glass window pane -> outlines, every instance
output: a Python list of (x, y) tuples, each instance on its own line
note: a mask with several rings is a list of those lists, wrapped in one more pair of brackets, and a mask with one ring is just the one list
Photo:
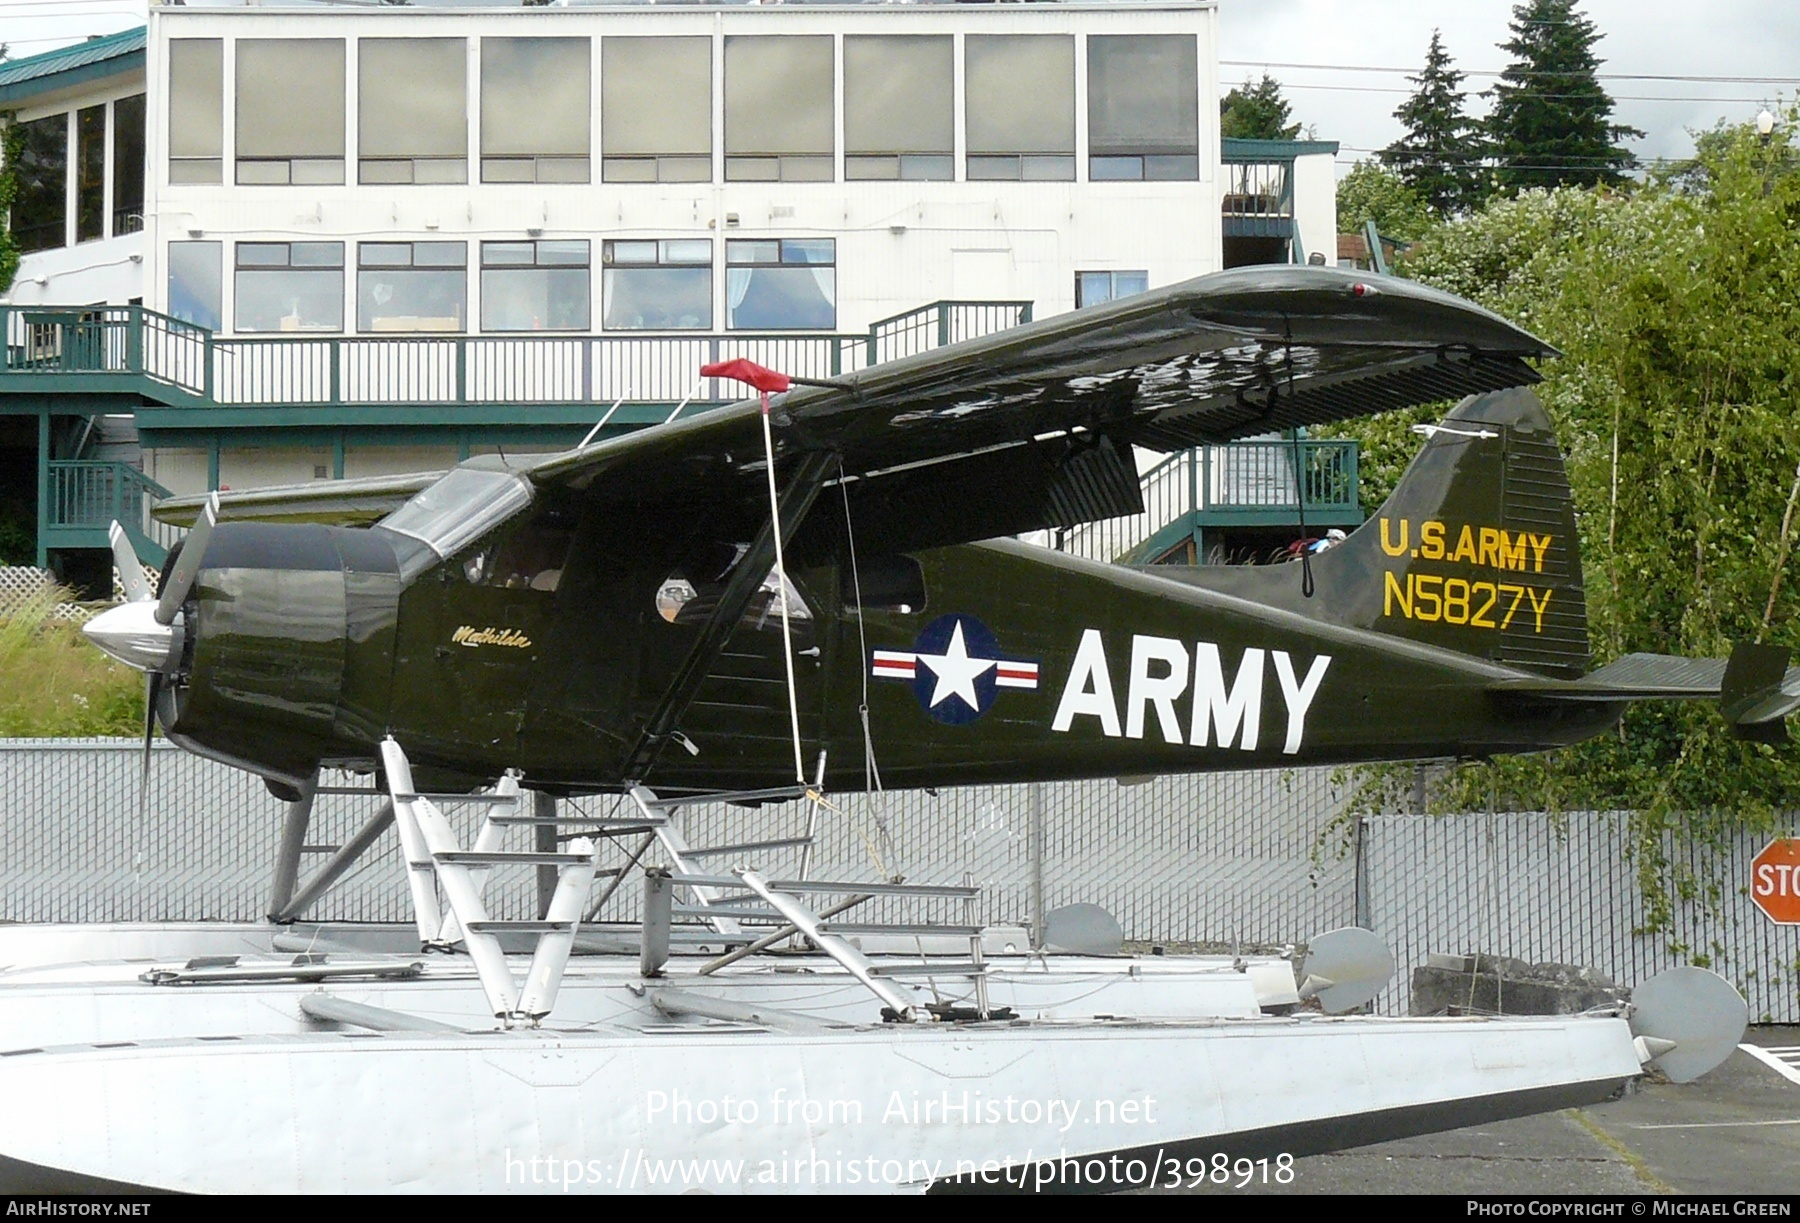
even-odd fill
[(239, 243), (236, 247), (236, 258), (238, 266), (287, 266), (289, 259), (288, 244), (274, 244)]
[(20, 124), (22, 144), (18, 160), (17, 193), (11, 206), (9, 227), (23, 254), (66, 245), (68, 150), (68, 115), (58, 114)]
[(725, 136), (728, 155), (812, 154), (829, 156), (834, 152), (833, 47), (830, 36), (730, 36), (725, 39)]
[(146, 97), (140, 94), (116, 100), (113, 105), (113, 168), (112, 233), (116, 236), (141, 230), (144, 194)]
[(729, 267), (727, 279), (728, 303), (727, 328), (771, 330), (828, 329), (835, 327), (835, 269), (830, 267), (797, 267), (753, 268)]
[(590, 275), (588, 268), (531, 268), (484, 269), (481, 277), (482, 329), (490, 331), (543, 331), (554, 330), (585, 331), (589, 329)]
[(359, 155), (368, 158), (407, 157), (466, 158), (467, 145), (466, 83), (467, 49), (464, 38), (366, 38), (359, 40)]
[(342, 39), (238, 39), (236, 45), (236, 157), (257, 159), (312, 158), (341, 159), (345, 153), (345, 45)]
[(835, 262), (835, 239), (788, 239), (781, 242), (781, 262), (791, 264), (831, 264)]
[(967, 159), (967, 178), (973, 181), (1018, 181), (1021, 177), (1021, 158), (1017, 156), (971, 155)]
[(846, 36), (844, 40), (844, 117), (847, 154), (918, 153), (950, 154), (953, 149), (953, 44), (950, 36)]
[(710, 155), (712, 114), (711, 39), (702, 37), (610, 37), (602, 40), (602, 152), (608, 156), (659, 155)]
[(1020, 177), (1025, 181), (1073, 181), (1075, 177), (1075, 160), (1074, 156), (1026, 155), (1021, 158)]
[[(172, 160), (201, 159), (211, 161), (222, 157), (222, 121), (223, 99), (222, 39), (174, 39), (169, 41), (169, 154)], [(172, 168), (171, 182), (219, 181), (216, 163), (211, 178), (177, 177)], [(200, 172), (204, 167), (189, 167), (190, 172)]]
[(587, 266), (590, 258), (590, 243), (585, 240), (568, 240), (564, 241), (544, 241), (536, 243), (536, 261), (538, 265)]
[(1095, 156), (1116, 154), (1197, 156), (1198, 145), (1197, 49), (1192, 35), (1093, 35), (1088, 38), (1088, 113), (1090, 153)]
[(1074, 93), (1074, 39), (1066, 35), (969, 35), (965, 41), (967, 152), (973, 154), (1035, 153), (1075, 153)]
[[(360, 270), (357, 278), (358, 330), (366, 332), (413, 331), (463, 331), (466, 287), (462, 243), (421, 243), (413, 245), (364, 243), (359, 249)], [(452, 262), (454, 266), (431, 266), (434, 260), (439, 264)]]
[(484, 156), (571, 156), (585, 158), (589, 155), (590, 69), (590, 41), (586, 38), (488, 38), (481, 41), (481, 149)]
[(482, 246), (482, 258), (484, 266), (505, 265), (530, 265), (535, 263), (535, 244), (527, 242), (516, 243), (484, 242)]
[(1143, 177), (1143, 158), (1134, 156), (1094, 156), (1089, 159), (1089, 178), (1094, 181), (1140, 181)]
[(240, 269), (234, 278), (236, 330), (240, 332), (342, 331), (343, 327), (343, 274), (341, 269)]
[(613, 241), (608, 244), (609, 262), (616, 264), (631, 264), (654, 265), (658, 257), (658, 247), (656, 241)]
[(461, 242), (421, 242), (412, 244), (412, 261), (415, 266), (454, 267), (465, 267), (467, 261), (466, 244)]
[(607, 330), (703, 330), (711, 327), (712, 288), (710, 267), (609, 267), (603, 273), (603, 327)]
[(103, 238), (105, 231), (106, 106), (86, 107), (77, 112), (76, 211), (78, 242)]
[(674, 264), (694, 264), (710, 266), (712, 258), (712, 242), (703, 240), (667, 240), (660, 243), (662, 262)]
[(951, 181), (954, 177), (954, 161), (951, 155), (908, 154), (900, 157), (900, 178), (911, 181)]
[(290, 244), (290, 266), (333, 267), (343, 267), (344, 245), (338, 242), (298, 242)]
[(732, 264), (776, 264), (780, 262), (780, 242), (775, 240), (732, 240), (727, 242), (727, 261)]
[(358, 262), (360, 267), (406, 267), (412, 264), (412, 243), (368, 243), (359, 244)]
[(167, 248), (167, 311), (171, 316), (214, 330), (221, 327), (222, 274), (221, 270), (222, 244), (215, 241), (171, 242)]

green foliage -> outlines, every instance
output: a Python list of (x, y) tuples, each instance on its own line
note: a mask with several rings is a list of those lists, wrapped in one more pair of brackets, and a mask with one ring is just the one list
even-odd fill
[(1410, 242), (1423, 236), (1438, 222), (1431, 205), (1396, 174), (1371, 161), (1358, 161), (1339, 183), (1337, 193), (1337, 228), (1342, 233), (1360, 231), (1367, 220), (1374, 220), (1381, 234)]
[(1591, 20), (1577, 12), (1575, 0), (1527, 0), (1514, 8), (1510, 40), (1499, 46), (1514, 57), (1494, 88), (1495, 104), (1485, 124), (1496, 162), (1496, 181), (1504, 190), (1624, 182), (1623, 171), (1635, 166), (1635, 157), (1616, 142), (1645, 133), (1612, 123), (1613, 103), (1598, 80), (1599, 60), (1592, 49), (1601, 36)]
[(1379, 161), (1441, 215), (1454, 215), (1478, 204), (1489, 192), (1489, 175), (1483, 161), (1487, 151), (1478, 126), (1465, 114), (1464, 93), (1459, 87), (1465, 75), (1453, 69), (1451, 58), (1443, 47), (1439, 31), (1434, 29), (1421, 75), (1407, 78), (1418, 88), (1393, 114), (1406, 127), (1406, 134), (1378, 154)]
[(0, 516), (0, 565), (26, 565), (35, 562), (36, 544), (34, 533), (23, 524), (9, 517)]
[[(1480, 302), (1537, 333), (1565, 355), (1545, 364), (1541, 393), (1558, 427), (1578, 508), (1591, 632), (1598, 663), (1635, 651), (1722, 657), (1735, 641), (1761, 639), (1800, 647), (1800, 598), (1792, 554), (1800, 524), (1800, 431), (1793, 426), (1800, 381), (1800, 177), (1785, 141), (1763, 142), (1746, 124), (1701, 147), (1699, 172), (1685, 186), (1663, 181), (1630, 193), (1564, 188), (1497, 199), (1480, 212), (1434, 229), (1407, 255), (1405, 273)], [(1800, 750), (1732, 739), (1713, 704), (1633, 705), (1617, 732), (1562, 751), (1450, 768), (1435, 778), (1428, 801), (1433, 810), (1627, 810), (1653, 925), (1666, 924), (1673, 904), (1713, 885), (1692, 876), (1681, 846), (1719, 844), (1743, 829), (1768, 830), (1779, 813), (1800, 809)], [(1351, 431), (1364, 441), (1363, 472), (1372, 494), (1390, 489), (1402, 456), (1415, 449), (1405, 430), (1417, 415), (1376, 418)], [(1364, 805), (1394, 803), (1411, 783), (1411, 766), (1367, 774)]]
[(73, 622), (54, 618), (52, 609), (71, 600), (68, 590), (53, 587), (0, 609), (0, 737), (131, 736), (140, 735), (145, 706), (142, 675), (104, 656), (86, 641)]
[(1254, 84), (1247, 78), (1243, 85), (1230, 90), (1221, 101), (1221, 136), (1228, 138), (1293, 140), (1300, 134), (1300, 123), (1289, 123), (1291, 106), (1281, 95), (1279, 82), (1265, 72), (1260, 82)]
[(10, 228), (10, 210), (19, 190), (18, 163), (24, 148), (25, 134), (10, 112), (0, 114), (0, 174), (0, 220), (5, 221), (0, 226), (0, 293), (5, 293), (11, 288), (21, 260), (21, 252)]

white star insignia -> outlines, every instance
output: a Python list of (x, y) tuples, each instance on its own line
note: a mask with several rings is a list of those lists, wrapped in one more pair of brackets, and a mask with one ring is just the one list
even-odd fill
[(962, 621), (958, 620), (945, 653), (941, 655), (918, 653), (917, 660), (927, 666), (937, 678), (930, 704), (933, 709), (953, 694), (962, 698), (971, 710), (980, 710), (980, 705), (974, 680), (997, 665), (997, 660), (973, 658), (968, 654), (963, 635)]

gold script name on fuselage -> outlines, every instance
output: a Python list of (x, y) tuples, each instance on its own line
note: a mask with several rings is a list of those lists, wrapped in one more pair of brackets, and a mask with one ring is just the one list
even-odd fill
[(470, 647), (493, 646), (522, 649), (529, 648), (532, 644), (529, 637), (516, 629), (488, 627), (481, 628), (465, 625), (455, 629), (451, 639), (454, 644)]
[[(1392, 570), (1384, 574), (1383, 615), (1430, 623), (1438, 622), (1481, 629), (1506, 630), (1523, 610), (1536, 633), (1541, 633), (1554, 590), (1522, 584), (1477, 580), (1438, 574), (1417, 574), (1408, 570), (1403, 575)], [(1383, 518), (1378, 523), (1381, 548), (1387, 556), (1464, 565), (1516, 573), (1541, 574), (1554, 537), (1472, 524), (1457, 525), (1434, 519), (1418, 521)]]

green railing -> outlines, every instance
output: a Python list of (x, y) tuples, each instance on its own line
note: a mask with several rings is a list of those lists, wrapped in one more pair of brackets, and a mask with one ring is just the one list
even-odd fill
[(44, 503), (46, 513), (42, 538), (47, 548), (102, 548), (108, 546), (107, 531), (115, 519), (125, 527), (142, 559), (159, 565), (183, 531), (153, 520), (151, 510), (172, 493), (129, 464), (113, 461), (81, 460), (52, 460), (46, 465)]
[(822, 379), (1031, 320), (1031, 303), (942, 301), (877, 322), (863, 334), (764, 334), (760, 333), (549, 335), (272, 336), (227, 338), (143, 307), (0, 307), (0, 331), (6, 336), (6, 361), (0, 368), (0, 388), (140, 390), (157, 403), (202, 406), (438, 405), (631, 402), (636, 404), (719, 403), (733, 397), (733, 388), (698, 376), (701, 365), (742, 356), (798, 376)]

